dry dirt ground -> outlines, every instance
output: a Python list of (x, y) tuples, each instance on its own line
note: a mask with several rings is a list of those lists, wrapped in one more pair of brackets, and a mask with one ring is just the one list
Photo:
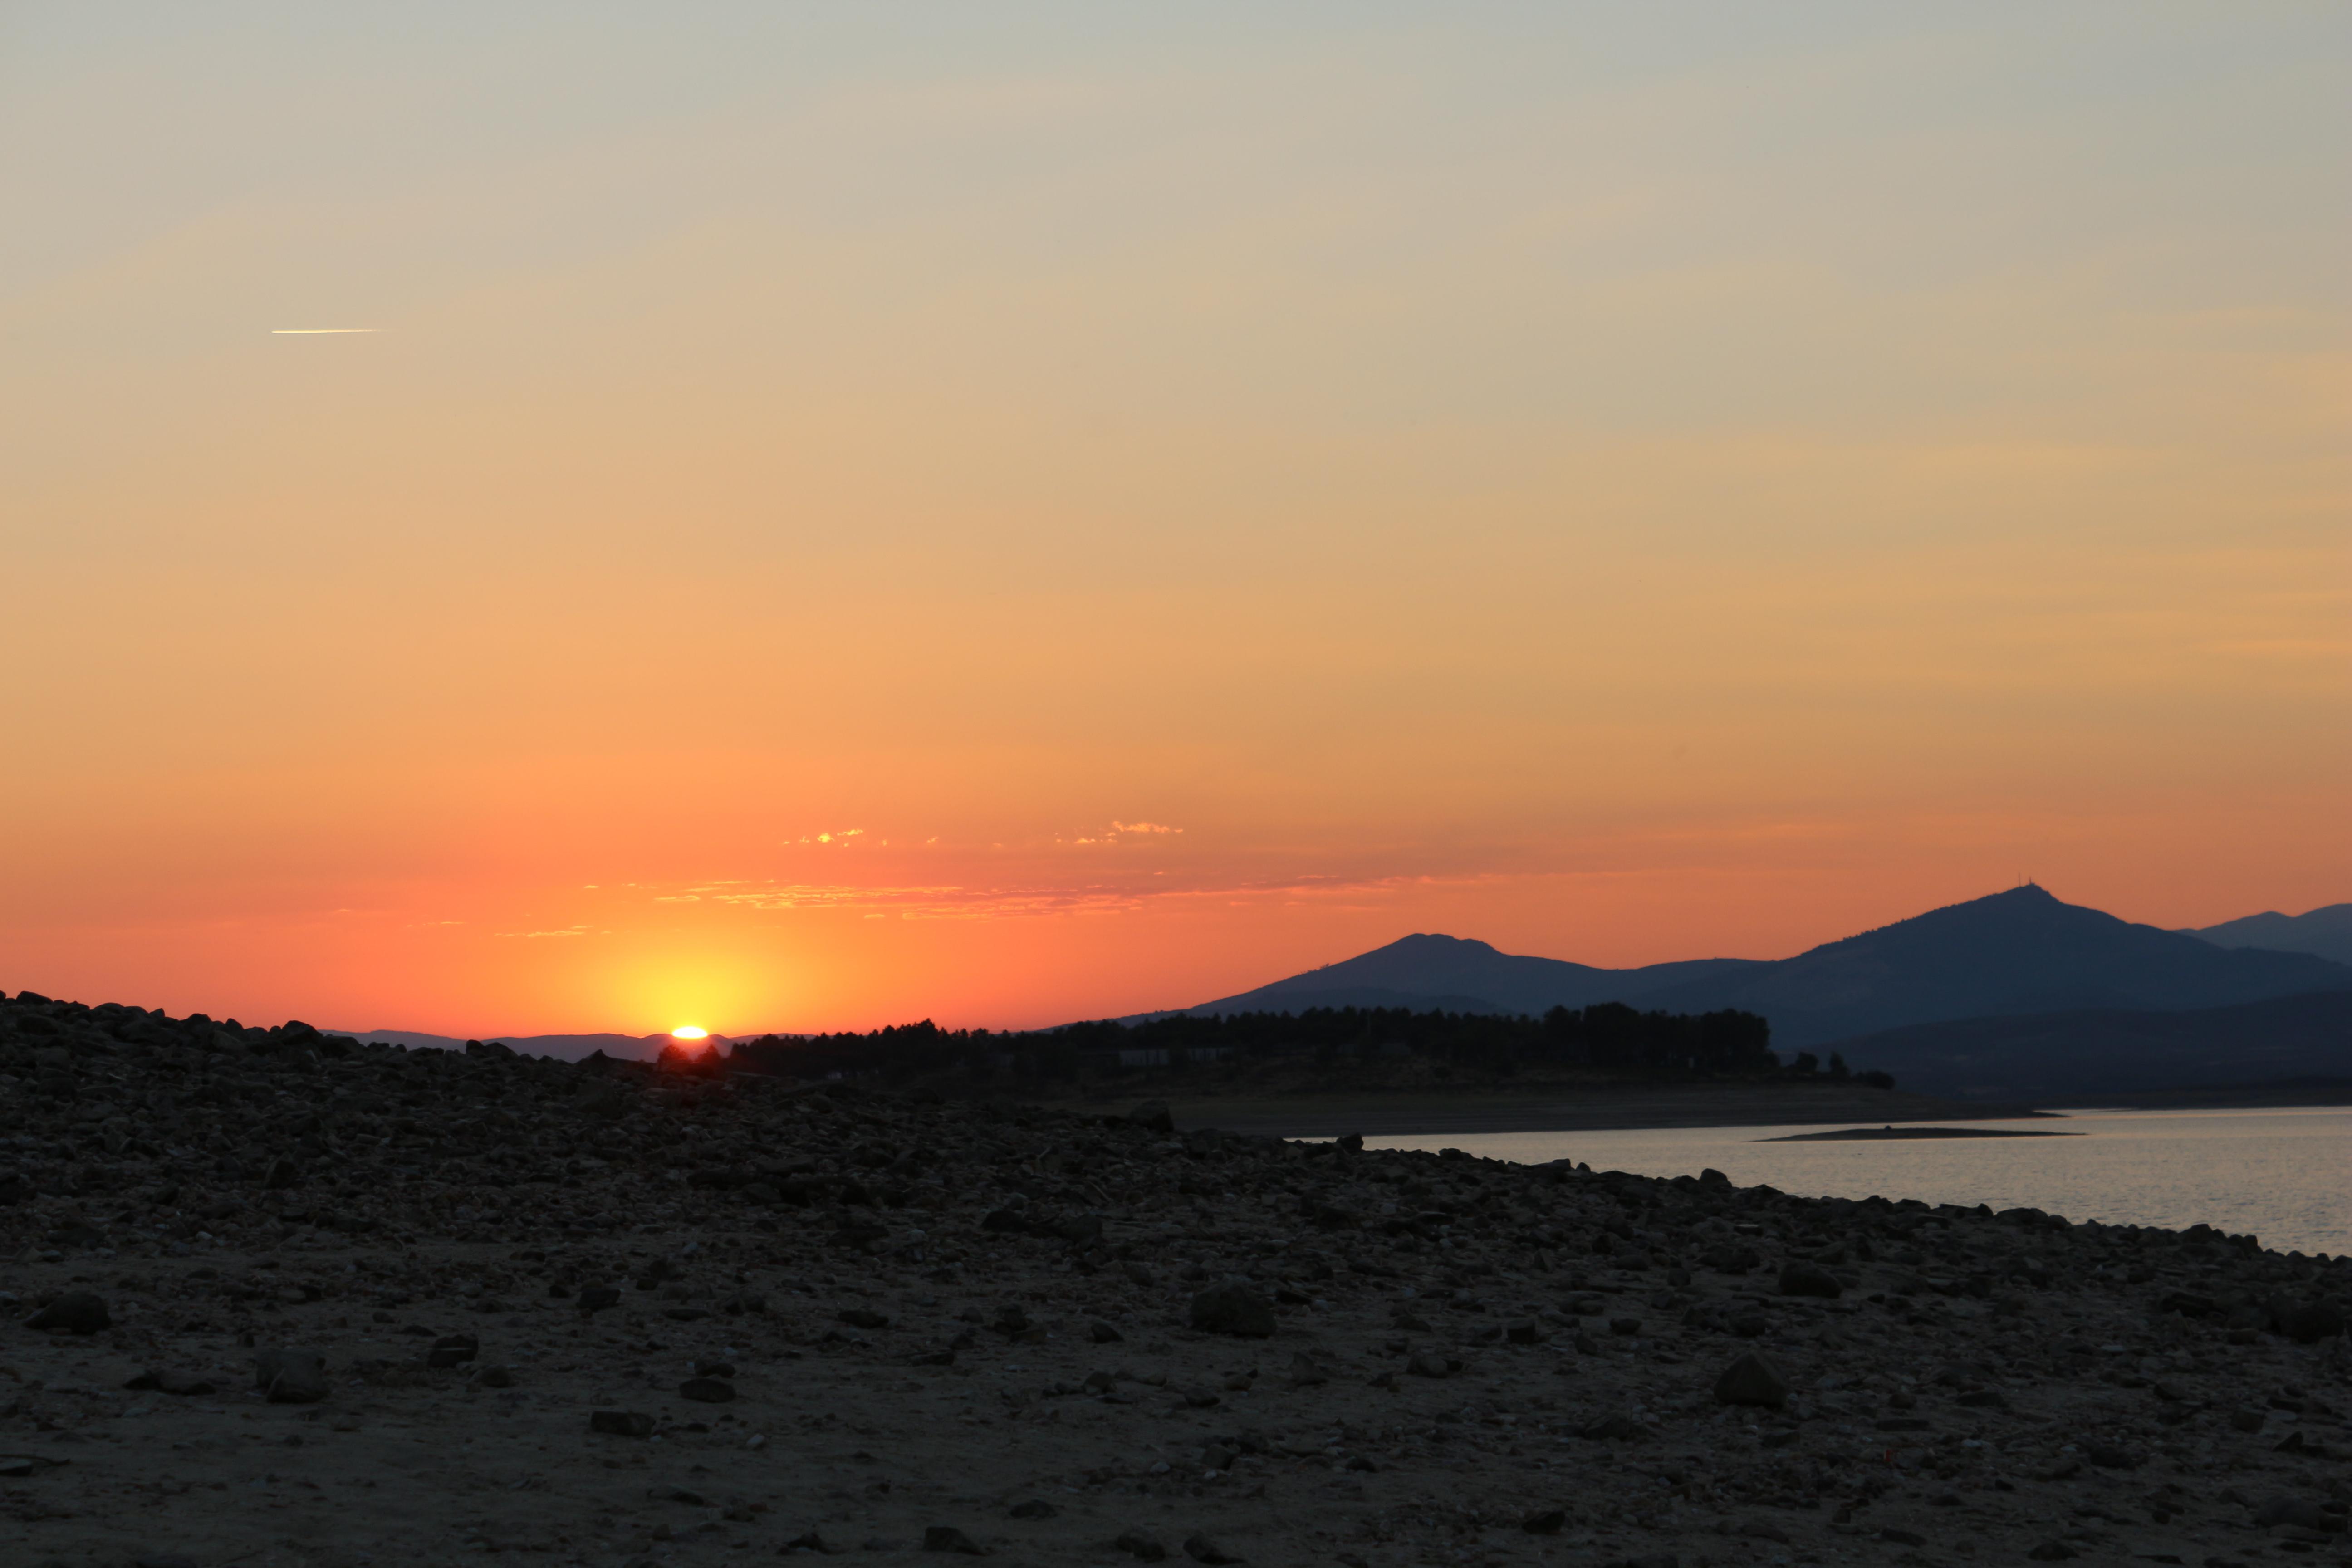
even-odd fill
[(1017, 1563), (1476, 1564), (2347, 1561), (2346, 1263), (2263, 1253), (2250, 1238), (2073, 1225), (2039, 1213), (1812, 1200), (1689, 1177), (1669, 1182), (1186, 1131), (1139, 1120), (520, 1059), (356, 1047), (316, 1036), (19, 1000), (0, 1016), (0, 1563), (34, 1564), (709, 1563), (816, 1552), (877, 1565), (981, 1552)]

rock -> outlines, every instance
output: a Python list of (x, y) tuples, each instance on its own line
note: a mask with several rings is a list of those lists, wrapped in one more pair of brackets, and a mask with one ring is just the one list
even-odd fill
[(1117, 1328), (1106, 1321), (1097, 1319), (1089, 1322), (1087, 1331), (1089, 1340), (1096, 1343), (1113, 1343), (1123, 1342), (1124, 1337)]
[(864, 1308), (849, 1308), (836, 1313), (836, 1320), (848, 1326), (866, 1330), (881, 1330), (888, 1327), (891, 1320), (886, 1314)]
[(1127, 1114), (1126, 1120), (1129, 1123), (1160, 1132), (1171, 1132), (1175, 1130), (1172, 1114), (1166, 1101), (1151, 1100), (1139, 1104)]
[(830, 1542), (815, 1530), (805, 1531), (787, 1542), (782, 1549), (784, 1553), (801, 1551), (808, 1551), (829, 1555), (842, 1553), (848, 1549), (845, 1546)]
[(132, 1560), (134, 1568), (199, 1568), (198, 1560), (188, 1554), (174, 1552), (144, 1552)]
[(157, 1392), (174, 1396), (186, 1397), (211, 1395), (217, 1392), (215, 1383), (201, 1374), (179, 1371), (163, 1370), (144, 1372), (123, 1384), (127, 1390)]
[(610, 1285), (583, 1287), (579, 1293), (576, 1303), (580, 1311), (584, 1315), (617, 1306), (621, 1299), (619, 1288)]
[(1188, 1556), (1210, 1568), (1221, 1568), (1224, 1565), (1244, 1563), (1246, 1559), (1225, 1552), (1204, 1533), (1194, 1533), (1184, 1541), (1183, 1549)]
[(1833, 1300), (1842, 1297), (1843, 1287), (1825, 1268), (1807, 1260), (1793, 1259), (1784, 1264), (1779, 1278), (1779, 1291), (1780, 1295), (1821, 1298)]
[(1011, 1517), (1024, 1520), (1048, 1519), (1057, 1517), (1059, 1510), (1050, 1503), (1041, 1499), (1032, 1499), (1014, 1505), (1009, 1511)]
[(1559, 1533), (1567, 1522), (1568, 1517), (1564, 1510), (1551, 1509), (1528, 1513), (1521, 1521), (1522, 1530), (1530, 1534), (1553, 1535)]
[(1113, 1542), (1114, 1547), (1145, 1563), (1160, 1563), (1168, 1556), (1167, 1548), (1155, 1538), (1139, 1531), (1130, 1530), (1121, 1533)]
[(2269, 1307), (2271, 1326), (2274, 1331), (2302, 1343), (2310, 1343), (2344, 1333), (2345, 1319), (2336, 1308), (2324, 1301), (2296, 1301), (2282, 1296), (2273, 1298)]
[(26, 1326), (37, 1330), (82, 1335), (92, 1334), (110, 1327), (111, 1320), (106, 1304), (101, 1298), (89, 1291), (74, 1290), (62, 1293), (26, 1320)]
[(716, 1404), (732, 1401), (736, 1395), (731, 1383), (714, 1377), (693, 1377), (681, 1382), (678, 1392), (681, 1397), (697, 1402)]
[(1507, 1331), (1506, 1337), (1510, 1343), (1523, 1345), (1535, 1345), (1544, 1343), (1548, 1337), (1538, 1323), (1531, 1321), (1511, 1324)]
[(958, 1527), (948, 1525), (932, 1525), (926, 1529), (922, 1543), (923, 1550), (976, 1555), (986, 1555), (986, 1550)]
[(2076, 1551), (2061, 1541), (2054, 1539), (2046, 1539), (2027, 1552), (2028, 1560), (2042, 1562), (2071, 1560), (2079, 1554)]
[(2084, 1457), (2094, 1466), (2105, 1468), (2126, 1469), (2137, 1468), (2140, 1462), (2138, 1458), (2127, 1450), (2114, 1445), (2103, 1443), (2091, 1443), (2083, 1447)]
[(497, 1389), (509, 1388), (515, 1385), (515, 1379), (510, 1369), (503, 1365), (493, 1365), (482, 1368), (475, 1380), (480, 1386)]
[(256, 1384), (272, 1404), (304, 1404), (320, 1402), (328, 1396), (329, 1385), (322, 1357), (316, 1352), (279, 1349), (260, 1350), (255, 1357)]
[(1406, 1363), (1405, 1371), (1413, 1375), (1431, 1378), (1444, 1378), (1454, 1370), (1447, 1358), (1427, 1351), (1412, 1352)]
[(1717, 1188), (1729, 1188), (1732, 1184), (1727, 1174), (1719, 1170), (1710, 1167), (1701, 1169), (1697, 1179), (1702, 1185)]
[(1294, 1386), (1304, 1387), (1318, 1385), (1327, 1382), (1328, 1374), (1311, 1356), (1303, 1352), (1294, 1352), (1288, 1374)]
[(2281, 1496), (2271, 1500), (2255, 1510), (2252, 1521), (2257, 1528), (2269, 1529), (2281, 1525), (2322, 1533), (2334, 1533), (2346, 1530), (2346, 1516), (2330, 1512), (2317, 1502)]
[(1191, 1303), (1190, 1321), (1193, 1329), (1245, 1337), (1269, 1337), (1276, 1332), (1276, 1322), (1271, 1303), (1248, 1286), (1231, 1284), (1210, 1289), (1196, 1295)]
[(1755, 1352), (1740, 1355), (1718, 1377), (1714, 1387), (1714, 1397), (1717, 1404), (1777, 1408), (1785, 1405), (1790, 1390), (1787, 1380), (1768, 1359)]
[(1586, 1439), (1621, 1441), (1637, 1438), (1643, 1433), (1641, 1424), (1629, 1415), (1611, 1412), (1588, 1423), (1580, 1429), (1580, 1436)]
[(1895, 1527), (1885, 1527), (1880, 1531), (1878, 1539), (1886, 1542), (1916, 1548), (1927, 1545), (1927, 1537), (1916, 1532)]
[(473, 1362), (478, 1355), (479, 1344), (478, 1337), (466, 1334), (442, 1336), (436, 1339), (427, 1354), (426, 1364), (431, 1368), (445, 1369)]
[(650, 1415), (615, 1410), (599, 1410), (592, 1413), (590, 1425), (591, 1432), (639, 1438), (649, 1437), (655, 1430), (655, 1420)]

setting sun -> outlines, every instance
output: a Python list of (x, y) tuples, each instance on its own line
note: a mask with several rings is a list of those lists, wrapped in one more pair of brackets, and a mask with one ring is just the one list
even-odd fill
[(706, 1030), (698, 1026), (689, 1025), (677, 1027), (671, 1032), (673, 1038), (683, 1041), (699, 1041), (707, 1038), (708, 1035)]

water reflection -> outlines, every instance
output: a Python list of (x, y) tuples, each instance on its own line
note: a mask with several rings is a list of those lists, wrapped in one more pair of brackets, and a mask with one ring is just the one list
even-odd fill
[(1593, 1167), (1668, 1178), (1714, 1166), (1742, 1185), (1764, 1183), (1796, 1194), (2038, 1207), (2073, 1219), (2180, 1227), (2201, 1222), (2224, 1230), (2256, 1234), (2266, 1247), (2311, 1253), (2352, 1251), (2352, 1106), (2276, 1110), (2189, 1111), (2073, 1110), (2065, 1121), (1968, 1123), (1971, 1126), (2081, 1132), (2083, 1137), (1783, 1143), (1760, 1141), (1822, 1128), (1801, 1126), (1367, 1137), (1369, 1147), (1413, 1149), (1456, 1147), (1484, 1156), (1529, 1163), (1569, 1157)]

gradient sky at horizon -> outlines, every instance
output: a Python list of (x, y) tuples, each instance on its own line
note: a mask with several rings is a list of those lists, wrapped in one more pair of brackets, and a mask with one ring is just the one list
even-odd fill
[(2352, 899), (2352, 560), (2346, 438), (2352, 401), (2352, 12), (2329, 5), (452, 5), (0, 6), (0, 985), (245, 1017), (461, 1033), (1036, 1024), (1201, 1001), (1426, 929), (1597, 964), (1786, 952), (2033, 877), (2063, 898), (2170, 927)]

